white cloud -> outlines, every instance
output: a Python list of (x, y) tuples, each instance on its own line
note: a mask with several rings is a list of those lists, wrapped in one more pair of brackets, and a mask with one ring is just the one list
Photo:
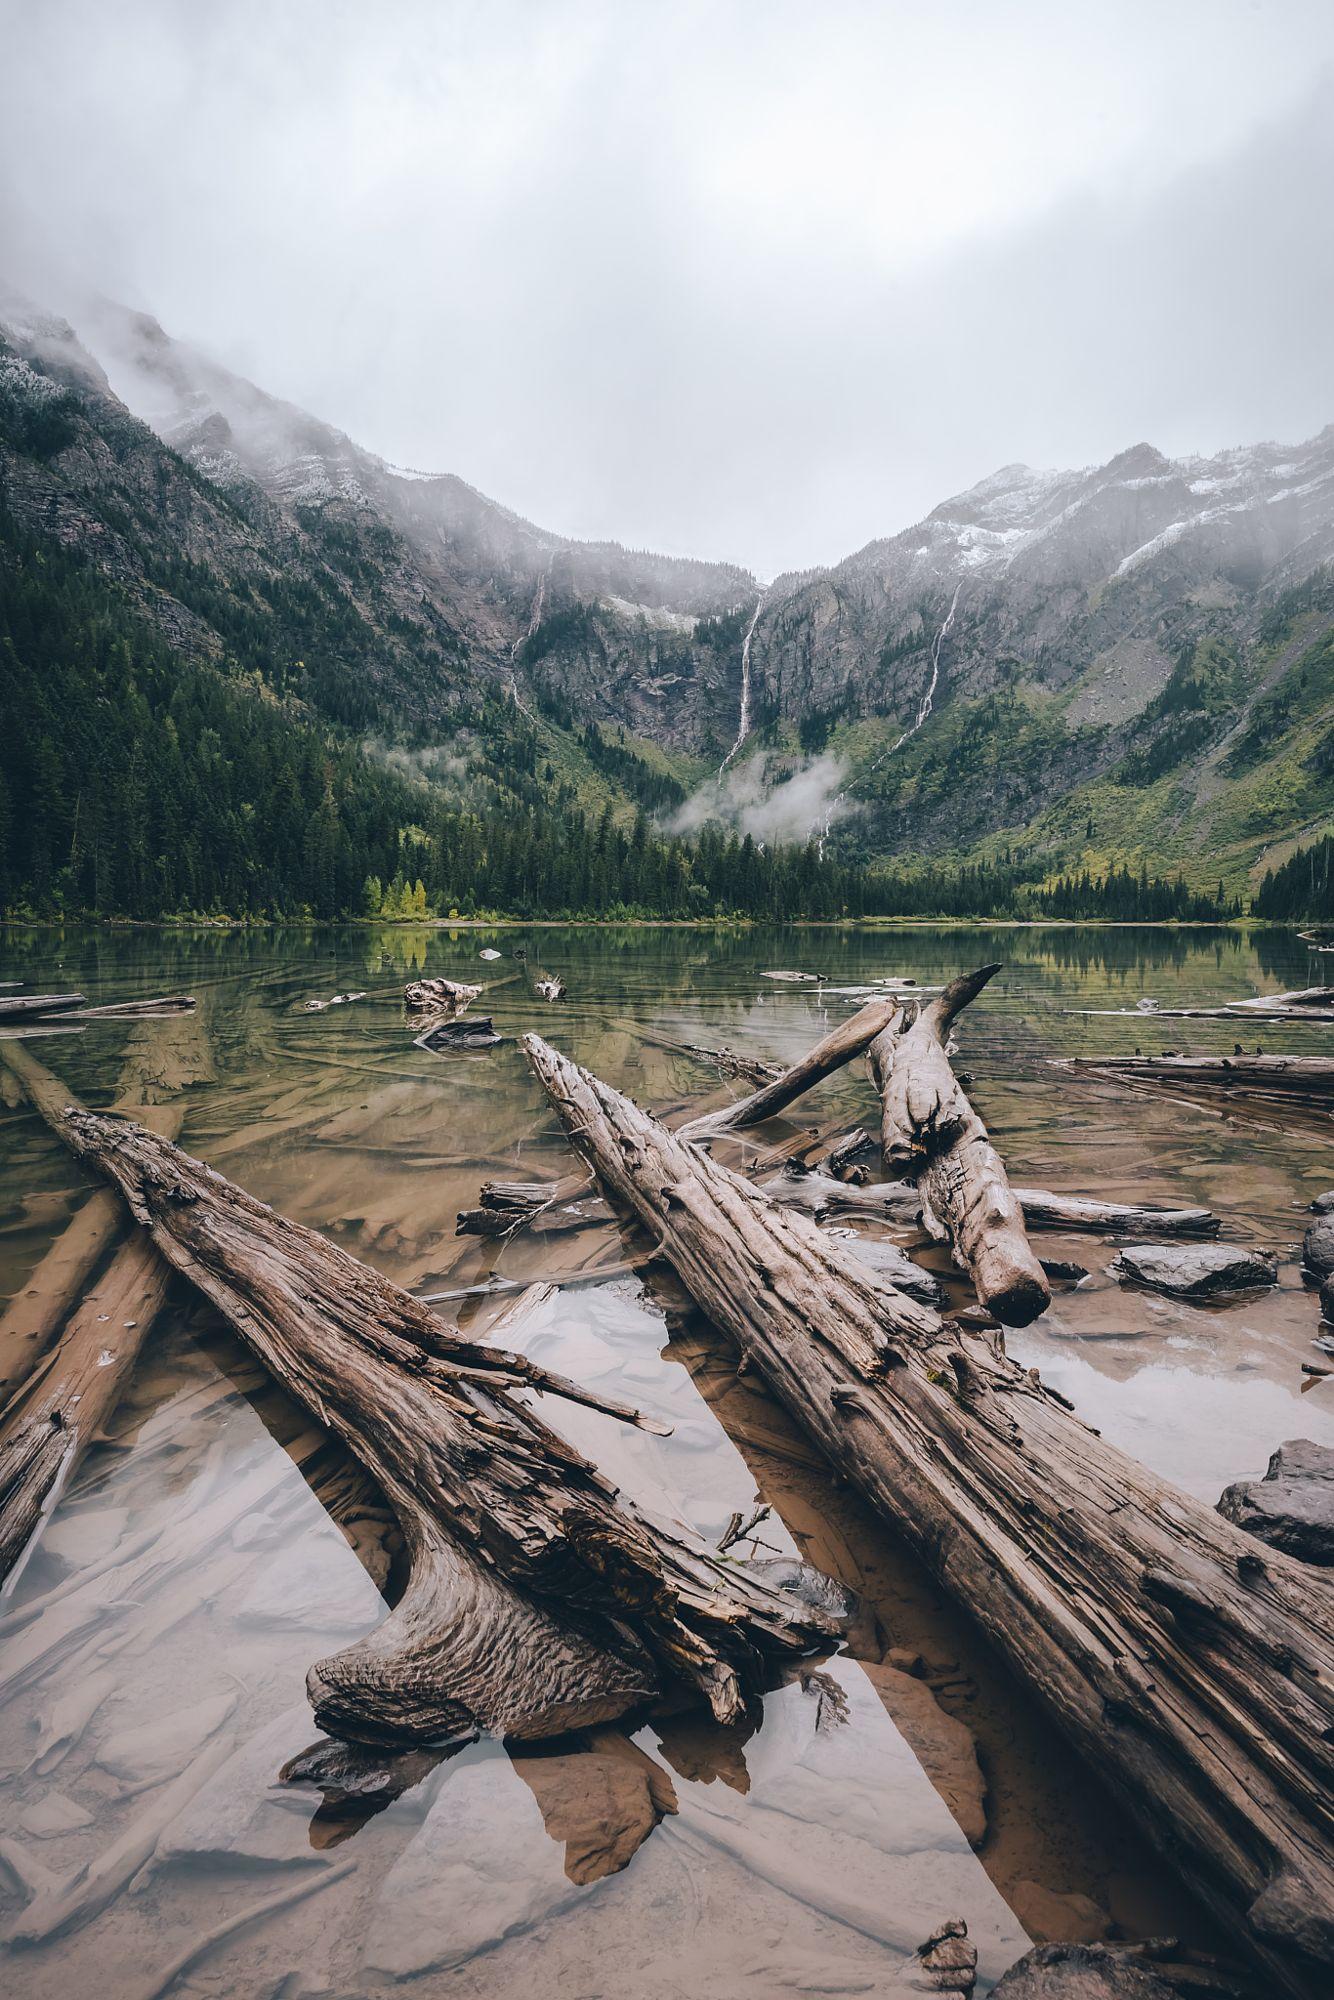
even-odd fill
[(932, 9), (903, 0), (685, 0), (653, 7), (601, 0), (394, 0), (374, 9), (336, 0), (0, 0), (0, 256), (26, 274), (43, 262), (155, 312), (165, 325), (398, 462), (452, 470), (553, 529), (744, 561), (762, 574), (827, 560), (901, 525), (1007, 459), (1081, 464), (1149, 434), (1167, 450), (1317, 429), (1334, 411), (1318, 332), (1334, 309), (1330, 138), (1334, 13), (1325, 0), (1126, 0), (1098, 9), (1056, 0), (961, 0)]

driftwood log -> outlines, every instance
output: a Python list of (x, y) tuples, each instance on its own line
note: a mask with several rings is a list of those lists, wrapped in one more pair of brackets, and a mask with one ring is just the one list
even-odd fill
[[(1106, 1235), (1209, 1237), (1219, 1233), (1219, 1216), (1204, 1208), (1175, 1209), (1146, 1204), (1121, 1204), (1038, 1189), (1012, 1188), (1028, 1228)], [(819, 1216), (857, 1215), (911, 1227), (922, 1220), (923, 1199), (916, 1185), (905, 1180), (860, 1185), (845, 1183), (816, 1168), (800, 1174), (783, 1174), (759, 1183), (774, 1200)]]
[(925, 1226), (948, 1241), (955, 1259), (972, 1279), (980, 1303), (1006, 1324), (1027, 1325), (1050, 1305), (1050, 1287), (1026, 1235), (1023, 1214), (985, 1127), (952, 1070), (946, 1046), (952, 1021), (1001, 968), (993, 964), (956, 979), (904, 1027), (888, 1026), (870, 1046), (870, 1063), (882, 1100), (881, 1149), (886, 1171), (910, 1175), (921, 1191)]
[(644, 1223), (692, 1295), (829, 1456), (971, 1614), (1021, 1676), (1040, 1693), (1079, 1752), (1105, 1776), (1171, 1863), (1270, 1969), (1270, 1989), (1313, 2000), (1324, 1992), (1334, 1944), (1334, 1589), (1324, 1574), (1267, 1549), (1107, 1444), (993, 1339), (909, 1302), (802, 1215), (786, 1211), (532, 1035), (523, 1047), (572, 1141), (615, 1200)]
[(442, 978), (431, 978), (407, 983), (404, 989), (404, 1005), (410, 1011), (428, 1011), (437, 1013), (464, 1008), (482, 993), (482, 985), (466, 984)]
[(518, 1737), (537, 1737), (610, 1720), (680, 1682), (706, 1699), (719, 1720), (735, 1720), (763, 1672), (763, 1657), (800, 1654), (833, 1631), (827, 1619), (631, 1508), (599, 1473), (541, 1420), (515, 1392), (553, 1392), (638, 1423), (638, 1414), (494, 1346), (473, 1343), (419, 1301), (310, 1230), (290, 1221), (140, 1125), (71, 1107), (59, 1113), (58, 1128), (73, 1152), (113, 1181), (163, 1257), (213, 1301), (278, 1382), (345, 1443), (382, 1488), (398, 1519), (410, 1558), (408, 1588), (389, 1619), (352, 1648), (312, 1667), (307, 1686), (319, 1725), (333, 1734), (370, 1741), (434, 1740), (482, 1727)]

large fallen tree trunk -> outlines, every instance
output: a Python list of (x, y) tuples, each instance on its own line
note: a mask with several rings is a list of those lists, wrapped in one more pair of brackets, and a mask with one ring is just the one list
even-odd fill
[(1013, 1667), (1044, 1697), (1076, 1747), (1106, 1777), (1190, 1884), (1263, 1958), (1280, 1990), (1315, 2000), (1334, 1950), (1334, 1589), (1323, 1575), (1265, 1548), (1107, 1444), (994, 1342), (905, 1299), (802, 1215), (786, 1211), (531, 1035), (523, 1046), (572, 1140), (614, 1199), (643, 1221), (693, 1296), (846, 1475), (978, 1621)]
[(533, 1390), (557, 1393), (640, 1423), (638, 1415), (503, 1350), (471, 1342), (427, 1307), (317, 1234), (289, 1220), (138, 1124), (68, 1107), (56, 1123), (72, 1150), (114, 1182), (162, 1255), (215, 1303), (280, 1384), (346, 1443), (381, 1487), (399, 1519), (409, 1554), (409, 1585), (391, 1617), (356, 1646), (311, 1668), (307, 1687), (320, 1725), (335, 1734), (368, 1740), (432, 1740), (483, 1727), (518, 1737), (547, 1736), (612, 1718), (658, 1695), (675, 1678), (706, 1698), (719, 1720), (736, 1719), (768, 1653), (791, 1656), (831, 1633), (827, 1619), (637, 1512), (515, 1394)]
[(1001, 968), (992, 964), (955, 980), (900, 1031), (889, 1025), (870, 1046), (870, 1065), (882, 1098), (881, 1150), (886, 1170), (911, 1175), (922, 1193), (925, 1225), (948, 1241), (954, 1256), (972, 1279), (980, 1302), (1006, 1324), (1026, 1325), (1050, 1305), (1050, 1287), (1027, 1237), (1022, 1212), (984, 1125), (952, 1071), (946, 1046), (951, 1022)]

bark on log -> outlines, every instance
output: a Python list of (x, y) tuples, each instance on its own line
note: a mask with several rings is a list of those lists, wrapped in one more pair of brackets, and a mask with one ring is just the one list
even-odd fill
[(1001, 968), (992, 964), (955, 980), (900, 1033), (888, 1027), (871, 1044), (869, 1062), (882, 1098), (881, 1148), (886, 1171), (910, 1174), (922, 1192), (925, 1224), (947, 1240), (957, 1261), (972, 1278), (980, 1303), (1006, 1324), (1027, 1325), (1050, 1305), (1051, 1289), (1027, 1238), (1023, 1216), (986, 1129), (951, 1068), (946, 1046), (951, 1022)]
[(359, 1458), (393, 1505), (409, 1552), (409, 1586), (391, 1617), (359, 1644), (311, 1669), (308, 1687), (318, 1723), (331, 1733), (364, 1740), (434, 1740), (481, 1727), (520, 1737), (551, 1735), (612, 1718), (657, 1695), (673, 1677), (703, 1696), (721, 1721), (738, 1717), (766, 1654), (792, 1656), (831, 1633), (829, 1621), (642, 1515), (514, 1394), (531, 1389), (564, 1395), (637, 1422), (636, 1414), (501, 1349), (474, 1343), (388, 1280), (138, 1125), (71, 1107), (59, 1113), (59, 1130), (74, 1152), (114, 1182), (164, 1258), (210, 1298), (275, 1377)]
[(984, 1629), (1015, 1670), (1043, 1696), (1080, 1753), (1099, 1768), (1183, 1877), (1265, 1962), (1277, 1990), (1315, 2000), (1334, 1952), (1334, 1589), (1323, 1574), (1266, 1549), (1107, 1444), (989, 1338), (912, 1304), (826, 1240), (808, 1218), (779, 1210), (752, 1186), (671, 1134), (617, 1093), (529, 1035), (523, 1046), (575, 1145), (613, 1196), (648, 1227), (692, 1295), (829, 1455)]

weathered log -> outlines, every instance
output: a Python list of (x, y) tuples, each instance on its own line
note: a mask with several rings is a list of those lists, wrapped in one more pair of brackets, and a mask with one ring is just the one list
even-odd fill
[(86, 1006), (86, 996), (77, 992), (59, 994), (0, 996), (0, 1021), (31, 1014), (42, 1015), (67, 1011)]
[(457, 982), (442, 978), (431, 978), (407, 983), (404, 989), (404, 1005), (410, 1011), (428, 1011), (439, 1012), (449, 1009), (457, 1010), (465, 1007), (483, 991), (482, 986)]
[(1266, 1549), (1108, 1444), (991, 1339), (903, 1299), (800, 1215), (780, 1210), (753, 1186), (665, 1130), (627, 1100), (530, 1035), (523, 1047), (577, 1149), (594, 1167), (610, 1195), (644, 1223), (691, 1293), (831, 1458), (973, 1616), (1018, 1673), (1043, 1696), (1080, 1753), (1099, 1769), (1180, 1873), (1268, 1966), (1274, 1989), (1315, 2000), (1334, 1949), (1334, 1590), (1323, 1574)]
[(680, 1136), (695, 1142), (752, 1127), (781, 1112), (796, 1098), (866, 1050), (897, 1019), (902, 1009), (899, 998), (889, 997), (873, 1000), (817, 1042), (808, 1054), (750, 1095), (731, 1105), (693, 1119), (680, 1128)]
[(899, 1033), (888, 1027), (870, 1044), (870, 1065), (882, 1098), (881, 1148), (886, 1171), (910, 1173), (922, 1193), (925, 1225), (948, 1241), (953, 1255), (973, 1280), (980, 1303), (1007, 1324), (1027, 1325), (1050, 1305), (1051, 1289), (1027, 1238), (1022, 1212), (985, 1127), (951, 1069), (946, 1046), (951, 1022), (1001, 968), (993, 964), (956, 979)]
[(1221, 1227), (1219, 1217), (1207, 1209), (1190, 1207), (1175, 1209), (1148, 1204), (1120, 1204), (1045, 1190), (1015, 1187), (1011, 1190), (1021, 1206), (1027, 1227), (1097, 1234), (1144, 1234), (1177, 1237), (1206, 1237), (1216, 1235)]
[(211, 1299), (279, 1382), (343, 1440), (380, 1485), (398, 1517), (409, 1555), (409, 1584), (393, 1615), (359, 1644), (311, 1668), (308, 1687), (318, 1723), (330, 1733), (368, 1740), (431, 1740), (482, 1727), (523, 1738), (547, 1735), (613, 1718), (681, 1680), (726, 1720), (739, 1715), (766, 1653), (791, 1656), (830, 1631), (829, 1621), (632, 1509), (600, 1474), (515, 1395), (530, 1389), (562, 1395), (642, 1424), (638, 1415), (499, 1348), (470, 1342), (426, 1306), (312, 1231), (278, 1216), (235, 1185), (136, 1124), (69, 1108), (58, 1127), (73, 1151), (116, 1184), (163, 1257)]

